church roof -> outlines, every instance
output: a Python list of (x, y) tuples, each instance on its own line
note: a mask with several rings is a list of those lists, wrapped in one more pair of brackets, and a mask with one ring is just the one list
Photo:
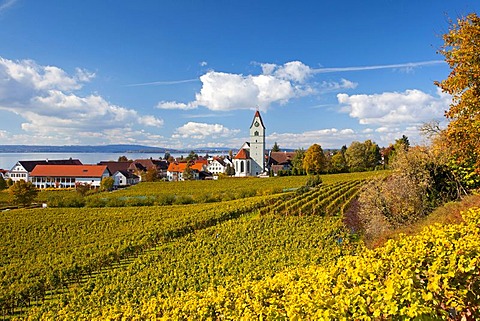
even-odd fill
[(254, 117), (252, 121), (252, 123), (250, 127), (251, 128), (252, 128), (254, 123), (256, 117), (257, 118), (258, 116), (261, 126), (264, 128), (266, 128), (264, 124), (259, 111), (257, 110), (255, 113)]
[(245, 149), (240, 149), (236, 156), (235, 155), (235, 159), (248, 159), (250, 158), (249, 151), (248, 151)]

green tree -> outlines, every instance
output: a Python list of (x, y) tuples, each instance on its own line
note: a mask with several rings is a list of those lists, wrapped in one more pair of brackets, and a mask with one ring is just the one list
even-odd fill
[(125, 162), (129, 161), (127, 157), (124, 155), (122, 157), (121, 155), (118, 159), (118, 162)]
[(191, 162), (197, 160), (199, 158), (197, 154), (192, 150), (186, 158), (187, 162)]
[(100, 186), (100, 190), (103, 191), (109, 191), (113, 189), (114, 183), (114, 178), (112, 177), (104, 177), (101, 182)]
[(3, 177), (4, 176), (0, 175), (0, 191), (5, 190), (7, 187), (7, 183)]
[(280, 150), (279, 146), (278, 146), (277, 142), (275, 142), (271, 150), (273, 152), (279, 152)]
[(9, 187), (13, 186), (14, 182), (13, 182), (12, 178), (8, 178), (6, 182), (7, 186), (8, 187)]
[(378, 165), (381, 158), (380, 149), (378, 145), (370, 140), (368, 140), (363, 143), (356, 141), (349, 146), (345, 152), (345, 156), (346, 162), (351, 172), (356, 172), (360, 171), (373, 170)]
[(36, 187), (31, 182), (27, 182), (23, 180), (20, 180), (13, 184), (9, 189), (9, 191), (12, 203), (18, 205), (27, 206), (31, 204), (38, 195), (38, 191)]
[(452, 162), (458, 173), (463, 176), (464, 180), (471, 179), (472, 173), (480, 174), (480, 61), (479, 57), (480, 47), (480, 18), (473, 12), (465, 17), (458, 18), (456, 24), (451, 20), (449, 31), (443, 36), (444, 44), (439, 51), (443, 56), (451, 69), (449, 76), (441, 82), (435, 82), (442, 90), (452, 96), (452, 102), (449, 109), (445, 115), (450, 121), (447, 128), (445, 137), (452, 154)]
[(314, 144), (309, 147), (305, 153), (305, 156), (303, 160), (303, 167), (308, 175), (312, 175), (319, 174), (325, 171), (325, 164), (326, 166), (325, 156), (322, 149), (320, 145)]
[(365, 166), (367, 170), (374, 170), (379, 163), (381, 159), (380, 149), (378, 145), (370, 140), (368, 140), (364, 142), (365, 148)]
[(331, 157), (330, 164), (331, 170), (333, 173), (337, 173), (346, 172), (347, 170), (347, 165), (345, 157), (341, 150), (337, 152)]
[(225, 172), (226, 175), (230, 176), (234, 176), (235, 174), (235, 168), (229, 164), (227, 164)]
[(292, 160), (292, 170), (294, 173), (299, 175), (303, 173), (304, 169), (303, 168), (303, 162), (305, 155), (305, 151), (302, 147), (302, 149), (297, 149), (295, 152), (294, 158)]
[(164, 156), (164, 160), (170, 161), (169, 160), (171, 156), (172, 155), (168, 152), (165, 152)]
[(191, 163), (187, 163), (187, 165), (183, 173), (183, 179), (186, 180), (193, 180), (194, 178), (194, 174), (190, 164)]

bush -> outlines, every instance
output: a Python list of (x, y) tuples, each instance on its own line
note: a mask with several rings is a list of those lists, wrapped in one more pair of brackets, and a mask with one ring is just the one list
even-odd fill
[(72, 193), (70, 194), (56, 195), (52, 195), (47, 199), (47, 203), (49, 207), (53, 207), (57, 208), (64, 207), (72, 207), (77, 208), (84, 207), (85, 205), (85, 199), (80, 195), (76, 193)]
[(315, 187), (322, 184), (322, 180), (320, 176), (321, 175), (316, 175), (312, 176), (308, 176), (306, 183), (306, 186), (309, 187)]
[(107, 200), (102, 198), (96, 197), (91, 197), (87, 199), (86, 202), (85, 206), (88, 207), (105, 207), (107, 203)]

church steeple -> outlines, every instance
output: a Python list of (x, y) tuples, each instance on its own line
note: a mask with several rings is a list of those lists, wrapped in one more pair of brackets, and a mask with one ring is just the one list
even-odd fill
[(251, 175), (254, 176), (261, 174), (265, 171), (265, 130), (266, 128), (263, 122), (262, 118), (258, 109), (257, 109), (254, 116), (252, 123), (250, 127), (250, 157), (252, 160)]

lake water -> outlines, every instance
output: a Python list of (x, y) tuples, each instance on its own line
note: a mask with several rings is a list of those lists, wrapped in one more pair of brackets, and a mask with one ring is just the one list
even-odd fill
[[(0, 153), (0, 169), (5, 169), (9, 170), (20, 160), (27, 161), (25, 160), (67, 159), (71, 158), (80, 160), (84, 164), (96, 164), (101, 161), (116, 161), (120, 156), (124, 155), (129, 159), (145, 159), (150, 158), (157, 159), (165, 157), (163, 153), (90, 153), (73, 153), (69, 154), (63, 153)], [(179, 154), (172, 153), (173, 158), (182, 156), (186, 157), (189, 153)]]

